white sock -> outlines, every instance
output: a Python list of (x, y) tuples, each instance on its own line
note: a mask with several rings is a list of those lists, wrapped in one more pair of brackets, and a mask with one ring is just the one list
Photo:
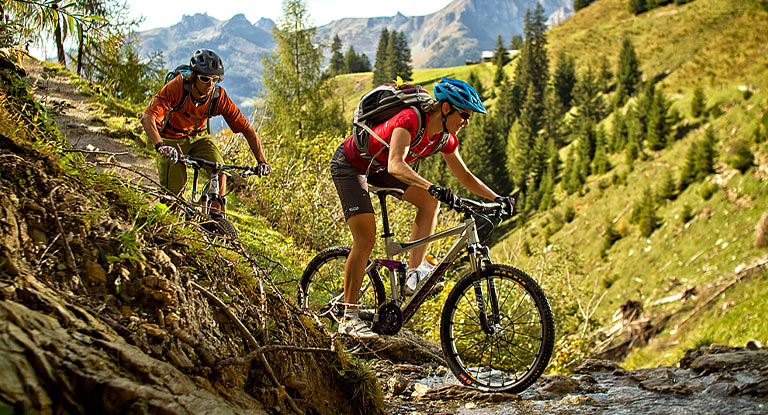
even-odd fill
[(359, 318), (359, 309), (346, 309), (345, 312), (345, 317), (346, 319)]

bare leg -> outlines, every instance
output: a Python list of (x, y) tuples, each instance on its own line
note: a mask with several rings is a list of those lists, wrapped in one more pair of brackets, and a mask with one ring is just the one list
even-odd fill
[(349, 304), (357, 304), (359, 294), (362, 284), (365, 268), (375, 244), (375, 239), (376, 227), (374, 213), (362, 213), (350, 217), (347, 222), (352, 234), (353, 240), (353, 245), (345, 266), (344, 277), (344, 301)]
[[(411, 241), (429, 236), (434, 233), (438, 216), (439, 202), (426, 191), (415, 186), (410, 186), (404, 194), (402, 199), (419, 208), (415, 218), (410, 239)], [(415, 268), (419, 266), (425, 258), (428, 246), (428, 244), (415, 248), (410, 251), (409, 268)]]
[[(223, 197), (226, 193), (226, 175), (222, 173), (219, 177), (219, 194)], [(226, 207), (221, 205), (218, 201), (213, 201), (211, 204), (211, 210), (214, 211), (225, 213)]]

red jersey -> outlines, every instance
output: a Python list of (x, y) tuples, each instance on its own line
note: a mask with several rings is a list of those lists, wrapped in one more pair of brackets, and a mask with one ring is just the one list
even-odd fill
[[(203, 104), (195, 105), (191, 96), (187, 101), (184, 107), (172, 113), (168, 121), (167, 126), (160, 134), (163, 138), (176, 139), (185, 137), (196, 130), (206, 127), (209, 121), (207, 117), (208, 106), (212, 97), (210, 95)], [(183, 96), (183, 76), (177, 76), (162, 87), (158, 93), (154, 96), (144, 113), (151, 116), (155, 119), (158, 130), (161, 128), (163, 119), (169, 111), (181, 103)], [(239, 133), (250, 127), (249, 123), (226, 93), (225, 88), (220, 88), (221, 94), (216, 108), (212, 115), (222, 115), (230, 129), (235, 133)]]
[[(384, 123), (374, 127), (373, 131), (381, 138), (389, 144), (394, 129), (399, 127), (407, 129), (412, 138), (417, 135), (419, 116), (415, 110), (410, 107), (401, 111)], [(344, 142), (344, 152), (348, 162), (353, 166), (362, 170), (368, 170), (370, 161), (365, 159), (357, 149), (351, 134)], [(420, 141), (410, 148), (410, 152), (423, 156), (431, 156), (443, 133), (438, 133), (431, 137), (423, 136)], [(377, 156), (376, 161), (385, 166), (387, 165), (389, 152), (387, 148), (381, 149), (385, 146), (372, 136), (369, 141), (369, 154)], [(458, 146), (458, 138), (451, 133), (447, 142), (440, 152), (447, 154), (455, 152)], [(406, 153), (405, 161), (410, 164), (417, 158)], [(427, 119), (424, 131), (427, 131), (430, 120), (429, 114), (426, 114)], [(382, 170), (371, 166), (371, 171)]]

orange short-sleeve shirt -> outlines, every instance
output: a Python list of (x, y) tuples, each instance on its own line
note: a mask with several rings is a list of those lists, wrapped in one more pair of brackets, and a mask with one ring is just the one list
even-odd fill
[[(192, 99), (188, 99), (184, 107), (178, 111), (172, 112), (167, 124), (172, 128), (166, 128), (159, 134), (164, 138), (176, 139), (186, 137), (195, 131), (206, 127), (209, 121), (206, 117), (211, 98), (209, 96), (206, 101), (196, 106)], [(162, 87), (158, 93), (154, 96), (144, 113), (151, 116), (155, 119), (158, 131), (162, 125), (162, 121), (168, 112), (181, 103), (183, 96), (183, 76), (177, 76)], [(216, 110), (213, 112), (213, 116), (222, 115), (230, 129), (235, 133), (240, 133), (251, 126), (242, 113), (228, 96), (225, 90), (221, 87), (221, 93)]]

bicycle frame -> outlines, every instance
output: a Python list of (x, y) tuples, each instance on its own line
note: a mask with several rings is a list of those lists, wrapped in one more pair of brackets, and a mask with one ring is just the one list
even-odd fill
[[(401, 190), (379, 188), (369, 185), (371, 191), (378, 194), (382, 210), (383, 233), (381, 236), (385, 241), (386, 260), (376, 259), (365, 270), (366, 274), (373, 266), (384, 266), (390, 269), (389, 277), (391, 290), (393, 299), (398, 302), (400, 298), (399, 285), (396, 280), (395, 271), (404, 273), (406, 265), (401, 261), (393, 261), (394, 257), (431, 242), (459, 234), (461, 235), (454, 243), (440, 261), (416, 287), (414, 293), (401, 308), (404, 324), (411, 318), (426, 299), (433, 288), (445, 273), (450, 265), (455, 261), (464, 249), (468, 249), (472, 272), (477, 272), (481, 267), (491, 263), (487, 248), (481, 244), (477, 232), (475, 220), (471, 215), (465, 215), (464, 223), (423, 238), (409, 242), (398, 242), (393, 240), (394, 234), (390, 232), (386, 202), (387, 192)], [(493, 290), (495, 295), (495, 290), (489, 286), (489, 290)]]
[(226, 198), (220, 195), (219, 175), (222, 171), (219, 169), (212, 169), (209, 183), (200, 193), (199, 198), (197, 195), (198, 189), (199, 168), (192, 168), (194, 169), (192, 184), (192, 189), (190, 198), (193, 203), (201, 207), (203, 215), (209, 215), (211, 210), (211, 202), (215, 200), (219, 202), (226, 212)]

